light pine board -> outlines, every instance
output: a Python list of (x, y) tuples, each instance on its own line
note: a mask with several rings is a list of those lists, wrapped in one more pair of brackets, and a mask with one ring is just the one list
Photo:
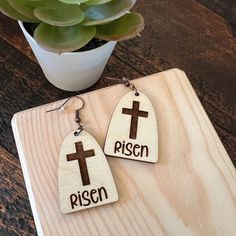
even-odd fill
[[(143, 91), (151, 100), (158, 119), (159, 143), (159, 159), (157, 164), (153, 164), (129, 160), (108, 157), (108, 161), (116, 183), (119, 197), (118, 202), (65, 215), (61, 213), (58, 200), (57, 169), (60, 148), (65, 136), (78, 127), (74, 120), (74, 112), (80, 101), (76, 99), (71, 100), (66, 107), (66, 111), (46, 113), (47, 110), (57, 107), (61, 101), (17, 113), (13, 118), (12, 123), (27, 188), (37, 229), (39, 235), (123, 235), (146, 235), (197, 236), (201, 235), (210, 236), (236, 236), (236, 172), (223, 146), (187, 78), (184, 72), (177, 69), (168, 71), (138, 79), (134, 81), (135, 85)], [(103, 148), (106, 133), (113, 110), (120, 99), (128, 90), (122, 85), (114, 86), (82, 95), (86, 105), (81, 114), (84, 127), (89, 133), (93, 135)]]

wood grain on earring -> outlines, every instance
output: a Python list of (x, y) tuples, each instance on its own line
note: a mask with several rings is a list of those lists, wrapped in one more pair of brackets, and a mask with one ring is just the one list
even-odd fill
[(154, 163), (158, 162), (158, 131), (157, 120), (156, 116), (158, 116), (155, 111), (151, 102), (147, 95), (142, 92), (142, 86), (137, 88), (141, 90), (136, 94), (125, 87), (124, 88), (127, 92), (114, 107), (114, 111), (111, 117), (104, 148), (104, 152), (109, 156), (122, 158)]
[[(134, 80), (134, 84), (146, 94), (151, 100), (158, 119), (159, 141), (159, 159), (157, 164), (151, 164), (116, 158), (107, 157), (117, 188), (120, 200), (114, 203), (69, 214), (62, 214), (59, 205), (57, 179), (58, 156), (65, 135), (77, 128), (74, 118), (74, 112), (79, 102), (76, 98), (66, 108), (65, 112), (46, 113), (47, 110), (57, 107), (62, 102), (60, 101), (18, 113), (14, 117), (12, 123), (27, 188), (37, 228), (38, 235), (123, 235), (194, 236), (236, 236), (236, 173), (231, 161), (186, 76), (182, 71), (175, 69)], [(115, 106), (123, 95), (128, 92), (123, 85), (118, 85), (82, 95), (85, 100), (86, 105), (81, 115), (85, 129), (96, 138), (99, 144), (103, 146), (110, 119)], [(92, 148), (84, 146), (84, 151)], [(141, 110), (146, 111), (141, 106)]]
[(101, 148), (94, 137), (93, 137), (87, 132), (83, 130), (79, 135), (75, 135), (75, 130), (65, 136), (60, 150), (58, 168), (58, 184), (60, 207), (62, 213), (69, 213), (81, 210), (99, 206), (117, 201), (118, 199), (118, 195), (112, 174), (106, 158)]

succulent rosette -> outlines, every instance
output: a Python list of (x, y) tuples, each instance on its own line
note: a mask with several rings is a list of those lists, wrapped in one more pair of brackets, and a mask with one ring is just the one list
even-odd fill
[(47, 50), (58, 53), (74, 51), (83, 47), (94, 38), (109, 41), (116, 41), (127, 40), (140, 34), (144, 27), (144, 21), (142, 16), (138, 13), (129, 11), (135, 3), (135, 0), (0, 0), (0, 9), (2, 13), (14, 19), (29, 23), (36, 23), (37, 27), (34, 32), (34, 38), (37, 42), (40, 45)]

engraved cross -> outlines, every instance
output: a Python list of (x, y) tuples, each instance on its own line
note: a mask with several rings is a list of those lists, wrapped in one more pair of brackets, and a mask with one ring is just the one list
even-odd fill
[(127, 108), (123, 108), (122, 110), (122, 114), (131, 115), (131, 120), (130, 131), (129, 138), (132, 139), (136, 139), (137, 135), (138, 119), (140, 117), (148, 118), (148, 112), (139, 110), (140, 102), (136, 101), (133, 101), (133, 104), (132, 109)]
[(76, 142), (75, 145), (76, 149), (76, 153), (66, 155), (67, 157), (67, 161), (69, 161), (78, 160), (81, 176), (83, 185), (89, 185), (90, 183), (90, 181), (87, 167), (86, 158), (90, 157), (95, 156), (95, 153), (93, 149), (85, 151), (84, 151), (82, 142)]

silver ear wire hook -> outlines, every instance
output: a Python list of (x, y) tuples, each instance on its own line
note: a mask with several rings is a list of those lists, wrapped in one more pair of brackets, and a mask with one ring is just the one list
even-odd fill
[(82, 103), (81, 107), (75, 110), (75, 121), (78, 125), (78, 130), (74, 132), (74, 135), (77, 136), (83, 131), (83, 128), (81, 124), (81, 120), (79, 115), (79, 111), (84, 107), (84, 100), (80, 97), (76, 95), (77, 96), (73, 96), (65, 100), (59, 107), (46, 111), (47, 112), (51, 112), (59, 110), (64, 110), (64, 108), (65, 104), (69, 102), (69, 100), (70, 100), (75, 97), (81, 100), (82, 102)]
[(50, 110), (46, 111), (47, 112), (51, 112), (59, 110), (64, 110), (64, 105), (70, 101), (68, 100), (71, 100), (73, 98), (77, 98), (81, 100), (82, 102), (82, 106), (78, 109), (76, 110), (81, 110), (84, 106), (84, 101), (80, 96), (79, 98), (76, 94), (75, 96), (73, 96), (65, 100), (60, 106)]

